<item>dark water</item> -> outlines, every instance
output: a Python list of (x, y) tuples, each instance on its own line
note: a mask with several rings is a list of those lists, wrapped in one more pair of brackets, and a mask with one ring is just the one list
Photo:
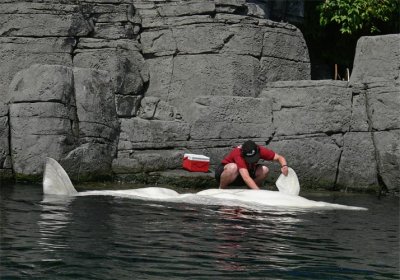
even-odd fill
[(296, 211), (275, 209), (259, 211), (230, 207), (153, 202), (120, 198), (95, 196), (79, 197), (65, 201), (43, 201), (41, 186), (17, 185), (8, 187), (1, 186), (0, 279), (399, 279), (399, 199), (386, 197), (380, 200), (371, 195), (317, 194), (303, 195), (311, 199), (344, 204), (367, 207), (369, 211), (325, 210)]

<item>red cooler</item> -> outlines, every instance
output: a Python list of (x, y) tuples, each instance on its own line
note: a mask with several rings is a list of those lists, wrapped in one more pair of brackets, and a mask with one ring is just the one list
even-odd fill
[(189, 171), (194, 172), (208, 172), (209, 168), (210, 158), (203, 155), (191, 154), (184, 154), (183, 163), (183, 168)]

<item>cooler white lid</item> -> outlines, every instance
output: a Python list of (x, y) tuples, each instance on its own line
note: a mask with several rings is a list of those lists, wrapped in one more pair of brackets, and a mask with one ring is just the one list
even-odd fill
[(204, 161), (208, 161), (211, 159), (208, 157), (203, 155), (193, 154), (184, 154), (184, 158), (188, 158), (190, 160)]

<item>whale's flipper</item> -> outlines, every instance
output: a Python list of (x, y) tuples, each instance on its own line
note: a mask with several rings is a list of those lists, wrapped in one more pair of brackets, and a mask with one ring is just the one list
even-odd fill
[(62, 195), (71, 196), (78, 193), (74, 187), (69, 177), (65, 171), (59, 163), (55, 160), (51, 158), (46, 158), (46, 162), (45, 169), (43, 177), (43, 194)]
[(276, 185), (279, 191), (283, 193), (291, 195), (298, 196), (300, 191), (300, 186), (298, 178), (296, 173), (292, 168), (288, 167), (288, 175), (286, 176), (282, 174), (279, 177), (276, 182)]

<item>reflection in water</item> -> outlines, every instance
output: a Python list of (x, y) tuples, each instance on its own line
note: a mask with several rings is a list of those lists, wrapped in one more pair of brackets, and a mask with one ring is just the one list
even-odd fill
[[(221, 218), (220, 222), (215, 225), (216, 238), (221, 242), (218, 246), (218, 261), (221, 265), (222, 269), (230, 271), (244, 271), (248, 269), (243, 260), (247, 256), (257, 256), (258, 259), (251, 258), (247, 261), (258, 262), (262, 265), (267, 265), (271, 269), (275, 269), (284, 270), (286, 266), (281, 264), (290, 262), (290, 256), (296, 255), (289, 244), (281, 241), (290, 237), (296, 232), (293, 229), (296, 224), (301, 222), (302, 220), (296, 217), (297, 212), (281, 211), (267, 213), (263, 211), (252, 211), (245, 208), (235, 207), (220, 207), (216, 212)], [(248, 240), (255, 240), (253, 247), (248, 247)]]
[[(64, 249), (68, 247), (65, 238), (61, 235), (61, 231), (67, 226), (70, 221), (71, 214), (68, 208), (71, 202), (75, 198), (69, 197), (45, 196), (40, 205), (42, 209), (40, 216), (40, 220), (38, 220), (39, 232), (41, 236), (38, 240), (38, 244), (41, 246), (42, 250), (46, 253), (57, 251), (59, 249)], [(52, 260), (54, 261), (58, 259), (52, 259), (46, 258), (45, 260), (49, 261)]]
[[(217, 247), (217, 262), (222, 270), (233, 271), (244, 271), (248, 268), (238, 260), (240, 258), (242, 249), (241, 243), (246, 237), (246, 232), (242, 225), (238, 224), (235, 224), (235, 221), (240, 221), (245, 215), (245, 210), (241, 208), (220, 207), (216, 214), (219, 214), (223, 222), (215, 224), (215, 233), (216, 237), (220, 242)], [(231, 234), (233, 230), (235, 234)], [(226, 223), (227, 220), (230, 223)]]

